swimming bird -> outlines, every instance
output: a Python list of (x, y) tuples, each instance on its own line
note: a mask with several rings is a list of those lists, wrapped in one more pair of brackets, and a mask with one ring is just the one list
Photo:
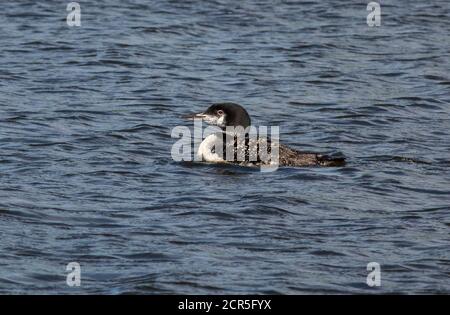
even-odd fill
[[(213, 104), (205, 111), (200, 113), (185, 115), (184, 118), (189, 119), (201, 119), (211, 125), (219, 127), (221, 131), (212, 134), (206, 137), (200, 145), (196, 154), (202, 161), (217, 163), (225, 162), (243, 165), (256, 165), (271, 164), (275, 163), (280, 166), (303, 167), (315, 166), (330, 167), (345, 166), (345, 158), (341, 157), (334, 157), (312, 152), (304, 152), (296, 150), (264, 137), (253, 137), (249, 136), (249, 127), (251, 127), (251, 120), (249, 114), (241, 105), (234, 103), (227, 102)], [(272, 153), (274, 148), (278, 151), (277, 161), (275, 161), (262, 157), (259, 149), (262, 147), (267, 150), (268, 154)], [(227, 149), (232, 154), (227, 155)]]

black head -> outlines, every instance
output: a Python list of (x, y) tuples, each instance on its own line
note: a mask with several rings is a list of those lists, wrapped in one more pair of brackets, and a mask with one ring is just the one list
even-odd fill
[(249, 116), (246, 110), (241, 106), (237, 104), (233, 103), (215, 103), (208, 108), (205, 112), (187, 116), (186, 118), (200, 118), (204, 120), (208, 123), (212, 125), (216, 125), (223, 128), (227, 126), (241, 126), (245, 129), (251, 125), (251, 121)]

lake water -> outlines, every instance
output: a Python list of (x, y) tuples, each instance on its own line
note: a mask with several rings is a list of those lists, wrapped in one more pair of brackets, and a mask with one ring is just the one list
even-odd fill
[[(450, 293), (450, 127), (450, 5), (448, 1), (381, 1), (381, 27), (368, 27), (366, 1), (172, 1), (116, 0), (112, 1), (81, 1), (81, 28), (66, 25), (66, 3), (59, 1), (16, 1), (2, 3), (0, 45), (0, 293), (52, 294), (57, 293), (151, 294), (168, 293), (208, 294), (401, 293)], [(175, 140), (169, 135), (176, 125), (192, 126), (179, 117), (186, 113), (204, 110), (210, 103), (230, 100), (246, 107), (255, 125), (280, 126), (281, 142), (294, 148), (322, 152), (343, 152), (349, 164), (341, 168), (282, 168), (270, 174), (253, 169), (172, 161), (170, 150)], [(81, 287), (68, 287), (66, 266), (70, 261), (81, 264)], [(381, 264), (381, 287), (371, 288), (366, 284), (368, 262)]]

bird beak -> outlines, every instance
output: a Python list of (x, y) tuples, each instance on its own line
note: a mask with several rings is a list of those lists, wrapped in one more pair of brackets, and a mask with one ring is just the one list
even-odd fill
[(183, 115), (182, 118), (189, 120), (193, 120), (197, 118), (198, 119), (202, 119), (206, 117), (207, 116), (203, 113), (193, 113), (195, 114), (191, 114)]

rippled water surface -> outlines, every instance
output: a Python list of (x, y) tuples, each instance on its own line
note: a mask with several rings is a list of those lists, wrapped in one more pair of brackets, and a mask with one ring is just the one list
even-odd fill
[[(117, 1), (80, 1), (82, 27), (67, 27), (66, 1), (13, 1), (2, 3), (0, 22), (0, 293), (136, 293), (140, 294), (173, 293), (207, 294), (218, 293), (450, 293), (449, 217), (450, 203), (450, 5), (448, 1), (382, 1), (382, 26), (371, 28), (366, 25), (366, 1), (163, 1), (125, 0)], [(349, 165), (341, 168), (284, 168), (272, 173), (237, 167), (175, 162), (170, 157), (172, 127), (190, 124), (179, 119), (183, 113), (204, 110), (211, 102), (232, 101), (245, 105), (255, 125), (280, 125), (281, 141), (297, 149), (344, 153)], [(79, 289), (66, 286), (66, 264), (79, 261), (83, 274)], [(378, 262), (381, 266), (381, 288), (371, 288), (366, 285), (367, 263)]]

